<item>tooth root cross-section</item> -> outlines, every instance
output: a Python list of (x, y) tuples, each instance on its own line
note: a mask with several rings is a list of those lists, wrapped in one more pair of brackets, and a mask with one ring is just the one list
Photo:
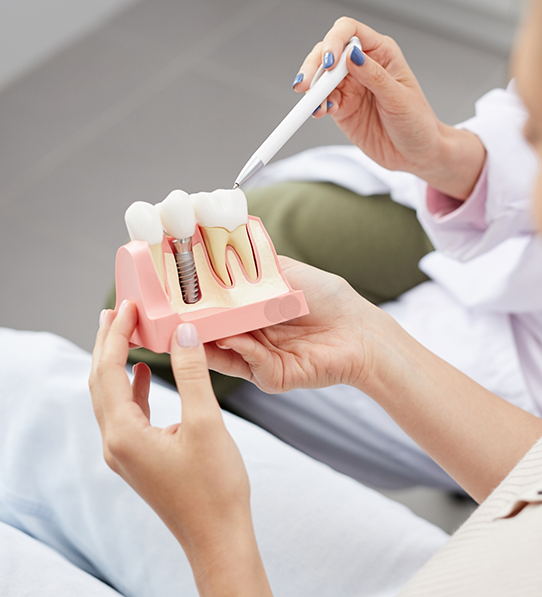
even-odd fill
[(231, 246), (237, 253), (248, 276), (252, 281), (256, 281), (258, 276), (254, 255), (251, 243), (249, 238), (246, 223), (239, 226), (232, 232), (220, 227), (203, 227), (201, 228), (207, 249), (214, 271), (226, 286), (231, 286), (232, 284), (227, 268), (226, 261), (226, 252), (227, 246)]

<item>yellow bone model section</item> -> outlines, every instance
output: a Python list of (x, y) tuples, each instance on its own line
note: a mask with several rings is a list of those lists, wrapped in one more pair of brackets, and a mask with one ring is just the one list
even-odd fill
[(196, 243), (193, 248), (201, 294), (200, 300), (194, 304), (184, 304), (179, 285), (177, 269), (174, 254), (170, 253), (165, 254), (166, 271), (172, 306), (175, 311), (182, 314), (209, 308), (234, 308), (265, 300), (288, 293), (289, 289), (282, 277), (275, 259), (270, 242), (260, 223), (249, 219), (249, 225), (255, 247), (258, 252), (261, 274), (259, 282), (254, 283), (245, 277), (242, 266), (234, 255), (232, 251), (228, 251), (227, 258), (236, 286), (224, 287), (212, 273), (212, 268), (206, 257), (202, 243)]
[(232, 232), (220, 227), (201, 227), (201, 229), (205, 243), (214, 271), (226, 286), (231, 286), (232, 282), (228, 273), (226, 262), (226, 254), (227, 246), (231, 246), (236, 252), (240, 258), (244, 268), (248, 276), (251, 280), (256, 281), (258, 276), (254, 255), (248, 233), (246, 224), (242, 224)]
[(165, 277), (163, 261), (163, 255), (162, 244), (151, 245), (150, 248), (151, 254), (161, 283), (163, 288), (165, 289)]

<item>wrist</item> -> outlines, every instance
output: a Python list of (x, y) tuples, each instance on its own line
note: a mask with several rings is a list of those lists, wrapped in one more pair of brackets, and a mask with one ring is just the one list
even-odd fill
[(383, 398), (395, 394), (404, 392), (411, 376), (414, 345), (417, 344), (407, 332), (387, 313), (380, 308), (374, 307), (377, 313), (369, 329), (366, 319), (364, 322), (359, 344), (359, 354), (363, 364), (359, 369), (358, 374), (350, 384), (357, 389), (370, 396), (378, 402)]
[(481, 173), (486, 159), (486, 150), (480, 139), (473, 133), (464, 129), (457, 129), (439, 122), (439, 135), (434, 158), (429, 168), (425, 164), (412, 172), (437, 190), (456, 199), (466, 200), (472, 192)]
[(272, 595), (257, 544), (251, 520), (234, 525), (229, 525), (226, 530), (223, 525), (209, 529), (206, 533), (187, 541), (185, 537), (180, 542), (189, 560), (199, 592), (201, 597), (266, 597)]

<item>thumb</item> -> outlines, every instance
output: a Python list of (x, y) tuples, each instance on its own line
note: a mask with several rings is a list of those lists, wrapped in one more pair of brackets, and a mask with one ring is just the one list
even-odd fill
[(183, 422), (189, 422), (191, 416), (195, 413), (220, 414), (220, 409), (211, 384), (205, 351), (194, 325), (189, 323), (184, 323), (179, 325), (173, 335), (171, 342), (171, 364), (178, 391), (181, 397), (183, 409)]

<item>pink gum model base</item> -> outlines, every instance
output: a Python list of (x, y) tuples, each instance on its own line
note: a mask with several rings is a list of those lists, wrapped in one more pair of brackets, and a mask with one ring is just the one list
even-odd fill
[[(259, 221), (272, 249), (278, 271), (289, 289), (287, 293), (268, 299), (247, 305), (233, 308), (206, 308), (181, 314), (174, 311), (159, 279), (148, 244), (142, 241), (133, 241), (119, 248), (116, 259), (116, 312), (123, 300), (128, 299), (136, 304), (138, 311), (138, 323), (131, 340), (132, 345), (145, 347), (157, 353), (169, 352), (172, 334), (179, 324), (189, 322), (195, 325), (203, 343), (263, 328), (308, 314), (309, 310), (302, 291), (293, 291), (281, 270), (274, 247), (259, 218), (250, 216), (250, 220)], [(209, 268), (213, 271), (198, 226), (193, 237), (193, 246), (201, 242)], [(172, 252), (168, 238), (164, 236), (163, 247), (165, 252)], [(261, 266), (257, 257), (258, 272), (261, 272)], [(225, 287), (219, 279), (215, 276), (216, 280)]]

